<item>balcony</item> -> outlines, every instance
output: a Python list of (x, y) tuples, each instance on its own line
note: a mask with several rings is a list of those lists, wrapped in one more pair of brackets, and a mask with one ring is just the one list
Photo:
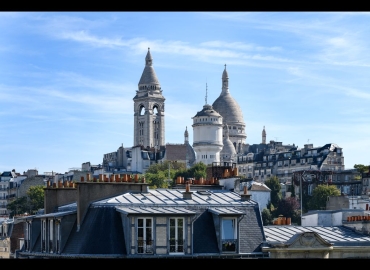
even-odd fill
[(238, 239), (222, 239), (222, 252), (236, 252), (237, 240)]
[(152, 239), (148, 239), (146, 240), (138, 240), (137, 249), (137, 253), (144, 254), (152, 254), (153, 252), (153, 241)]

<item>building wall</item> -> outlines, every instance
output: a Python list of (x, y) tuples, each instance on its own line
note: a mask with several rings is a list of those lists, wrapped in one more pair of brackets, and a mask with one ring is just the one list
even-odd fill
[(251, 190), (247, 192), (251, 195), (251, 199), (254, 201), (258, 202), (259, 206), (259, 210), (261, 211), (265, 208), (267, 208), (267, 204), (269, 203), (270, 199), (270, 191), (255, 191)]
[(44, 177), (42, 176), (32, 176), (27, 178), (26, 178), (21, 185), (18, 190), (18, 197), (20, 197), (27, 196), (27, 192), (31, 186), (46, 186), (44, 181)]

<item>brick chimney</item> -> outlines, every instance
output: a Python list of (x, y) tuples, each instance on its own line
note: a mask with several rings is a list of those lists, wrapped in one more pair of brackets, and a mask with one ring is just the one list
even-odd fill
[(251, 196), (249, 193), (248, 195), (247, 186), (244, 186), (244, 190), (242, 195), (241, 193), (241, 199), (242, 201), (246, 201), (250, 200)]

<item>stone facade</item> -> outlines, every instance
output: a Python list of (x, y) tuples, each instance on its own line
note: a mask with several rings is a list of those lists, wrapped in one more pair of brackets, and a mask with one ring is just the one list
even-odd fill
[(165, 109), (164, 104), (165, 99), (162, 94), (162, 90), (152, 64), (154, 63), (149, 49), (145, 61), (145, 67), (138, 85), (138, 89), (134, 98), (134, 146), (139, 145), (146, 147), (159, 147), (165, 145), (165, 122), (164, 113)]

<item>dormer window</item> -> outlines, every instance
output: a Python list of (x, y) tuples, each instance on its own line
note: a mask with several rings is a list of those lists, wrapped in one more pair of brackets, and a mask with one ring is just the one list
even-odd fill
[(236, 252), (237, 250), (237, 241), (236, 218), (222, 218), (222, 225), (221, 223), (222, 229), (222, 251), (225, 252)]

